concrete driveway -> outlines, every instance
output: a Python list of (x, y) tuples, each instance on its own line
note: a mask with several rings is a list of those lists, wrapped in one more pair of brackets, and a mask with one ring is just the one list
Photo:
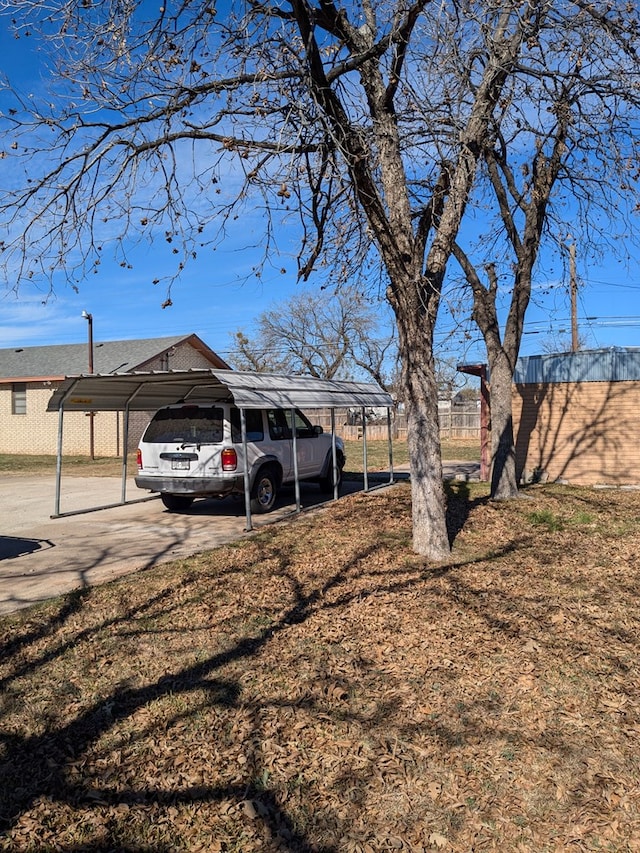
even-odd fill
[[(132, 480), (127, 486), (127, 504), (70, 515), (64, 514), (117, 503), (121, 500), (121, 479), (110, 477), (62, 477), (59, 518), (53, 519), (56, 479), (52, 476), (5, 475), (0, 478), (0, 615), (5, 614), (73, 590), (107, 581), (128, 573), (211, 549), (247, 535), (244, 501), (235, 499), (196, 501), (187, 514), (169, 513), (158, 499), (138, 490)], [(283, 489), (275, 510), (265, 516), (252, 516), (255, 530), (292, 515), (295, 510), (294, 488)], [(444, 476), (476, 480), (479, 467), (476, 463), (445, 463)], [(302, 483), (301, 500), (304, 508), (316, 506), (327, 500), (316, 485)], [(353, 493), (364, 488), (361, 481), (344, 480), (341, 495)], [(370, 488), (387, 480), (387, 475), (370, 475)], [(407, 478), (406, 467), (396, 471), (398, 478)]]
[[(105, 477), (62, 477), (60, 507), (61, 517), (53, 519), (55, 492), (55, 477), (4, 475), (0, 479), (0, 615), (79, 588), (110, 580), (124, 574), (207, 550), (247, 535), (244, 501), (232, 499), (196, 501), (187, 514), (168, 513), (159, 499), (137, 489), (134, 483), (127, 484), (127, 505), (65, 516), (66, 512), (118, 503), (121, 498), (121, 479)], [(283, 489), (275, 510), (265, 516), (252, 516), (255, 530), (291, 514), (295, 509), (294, 489)], [(316, 505), (327, 499), (314, 484), (301, 484), (301, 496), (303, 507)], [(362, 489), (358, 482), (346, 482), (342, 494)]]

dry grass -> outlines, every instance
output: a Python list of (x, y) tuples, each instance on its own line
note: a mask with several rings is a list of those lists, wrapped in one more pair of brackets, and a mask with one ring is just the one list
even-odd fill
[[(122, 472), (122, 458), (114, 457), (99, 457), (93, 460), (86, 456), (64, 456), (62, 462), (63, 476), (120, 476)], [(18, 475), (42, 474), (51, 475), (55, 474), (57, 459), (55, 455), (21, 454), (0, 454), (0, 473)], [(127, 461), (129, 472), (133, 473), (136, 469), (136, 453), (129, 455)]]
[[(62, 466), (63, 476), (120, 476), (122, 472), (122, 462), (121, 458), (103, 457), (92, 460), (85, 456), (63, 457)], [(54, 474), (56, 470), (56, 457), (51, 455), (34, 455), (0, 454), (0, 474)], [(445, 460), (480, 460), (480, 450), (478, 441), (458, 440), (449, 440), (442, 443), (442, 455)], [(367, 442), (367, 453), (368, 469), (373, 471), (388, 468), (388, 442), (375, 440)], [(345, 441), (347, 460), (347, 472), (361, 473), (363, 469), (362, 460), (363, 454), (361, 441)], [(393, 456), (394, 464), (403, 464), (408, 461), (407, 442), (398, 440), (393, 442)], [(136, 470), (136, 453), (128, 455), (128, 472), (133, 475)]]
[[(442, 440), (441, 450), (443, 460), (470, 461), (480, 461), (480, 446), (478, 440), (473, 441), (461, 439)], [(389, 452), (388, 441), (367, 441), (367, 467), (369, 471), (388, 470)], [(345, 473), (354, 472), (360, 474), (363, 470), (363, 452), (362, 441), (349, 440), (344, 442), (347, 461)], [(395, 440), (392, 447), (394, 467), (408, 463), (408, 448), (405, 440)]]
[(0, 620), (2, 701), (1, 851), (202, 851), (364, 853), (383, 851), (640, 851), (640, 680), (637, 661), (640, 632), (640, 493), (535, 486), (524, 499), (507, 503), (489, 502), (483, 487), (455, 484), (449, 500), (454, 552), (447, 564), (430, 565), (410, 551), (410, 497), (407, 485), (348, 499), (225, 548), (71, 596)]

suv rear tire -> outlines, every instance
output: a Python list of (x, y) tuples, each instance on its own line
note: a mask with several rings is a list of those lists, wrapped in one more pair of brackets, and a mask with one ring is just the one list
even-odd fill
[(278, 491), (279, 481), (275, 469), (270, 466), (260, 469), (254, 481), (251, 491), (251, 512), (258, 514), (263, 514), (271, 511), (275, 503)]
[(163, 504), (170, 512), (179, 512), (188, 510), (193, 502), (194, 498), (189, 496), (166, 493), (162, 493), (160, 497)]

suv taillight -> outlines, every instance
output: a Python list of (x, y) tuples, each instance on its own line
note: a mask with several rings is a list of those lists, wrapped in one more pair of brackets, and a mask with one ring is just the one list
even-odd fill
[(236, 451), (232, 448), (224, 448), (221, 453), (222, 471), (235, 471), (237, 467), (237, 456)]
[(142, 459), (142, 454), (140, 449), (138, 449), (137, 452), (137, 466), (139, 470), (141, 470), (143, 466)]

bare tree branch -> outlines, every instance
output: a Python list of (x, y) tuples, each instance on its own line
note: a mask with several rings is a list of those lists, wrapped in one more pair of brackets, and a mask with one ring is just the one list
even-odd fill
[[(412, 470), (415, 549), (437, 560), (449, 553), (441, 479), (434, 330), (452, 252), (480, 271), (492, 261), (497, 282), (505, 281), (502, 261), (519, 264), (513, 318), (505, 344), (518, 343), (534, 257), (547, 224), (567, 216), (560, 203), (554, 207), (552, 190), (560, 175), (571, 207), (585, 213), (601, 189), (604, 210), (614, 197), (632, 199), (638, 178), (636, 134), (630, 133), (638, 110), (637, 16), (624, 0), (567, 3), (562, 0), (507, 0), (501, 3), (412, 0), (370, 0), (354, 5), (331, 0), (231, 1), (222, 16), (208, 0), (169, 0), (156, 10), (133, 0), (65, 0), (47, 5), (37, 0), (0, 0), (16, 34), (47, 48), (50, 92), (27, 97), (7, 88), (0, 93), (4, 147), (0, 164), (0, 222), (5, 276), (14, 287), (33, 277), (51, 283), (63, 271), (75, 287), (99, 270), (107, 247), (125, 267), (131, 265), (131, 247), (142, 241), (167, 246), (175, 265), (150, 274), (171, 284), (195, 255), (221, 244), (244, 214), (261, 211), (263, 263), (268, 262), (280, 224), (297, 216), (302, 224), (298, 266), (302, 279), (340, 286), (369, 278), (376, 265), (395, 315)], [(482, 248), (461, 245), (461, 226), (481, 197), (490, 197), (500, 228)], [(571, 94), (563, 152), (552, 150), (562, 116), (556, 112), (562, 91)], [(606, 229), (593, 221), (583, 229), (597, 240), (606, 239)], [(341, 352), (325, 355), (324, 369), (332, 369)], [(489, 244), (500, 249), (498, 258), (485, 255)]]

